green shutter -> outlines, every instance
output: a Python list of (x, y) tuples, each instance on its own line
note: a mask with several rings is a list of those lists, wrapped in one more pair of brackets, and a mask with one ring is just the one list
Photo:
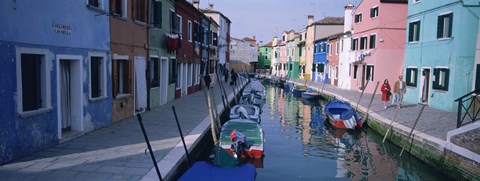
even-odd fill
[(413, 86), (415, 86), (416, 88), (417, 84), (418, 70), (419, 69), (413, 69), (414, 73), (415, 77), (414, 75)]
[(448, 91), (449, 87), (449, 69), (444, 69), (445, 71), (445, 86), (443, 90)]
[(420, 33), (420, 22), (421, 21), (417, 22), (417, 26), (416, 31), (417, 29), (415, 40), (418, 41), (419, 41)]
[(452, 37), (452, 29), (453, 25), (452, 27), (453, 23), (453, 13), (448, 16), (450, 16), (449, 27), (449, 32), (448, 37)]
[(408, 86), (412, 86), (411, 85), (410, 81), (411, 83), (411, 71), (413, 71), (413, 69), (409, 68), (408, 68), (406, 70), (406, 83)]
[(432, 88), (434, 89), (438, 89), (439, 88), (438, 84), (439, 86), (439, 80), (438, 82), (439, 78), (439, 69), (434, 69), (433, 74), (435, 78), (433, 82)]
[(408, 42), (412, 42), (413, 41), (414, 27), (414, 23), (410, 23), (409, 26), (409, 27)]
[(437, 25), (437, 38), (442, 38), (443, 36), (443, 25), (444, 21), (443, 16), (438, 16)]

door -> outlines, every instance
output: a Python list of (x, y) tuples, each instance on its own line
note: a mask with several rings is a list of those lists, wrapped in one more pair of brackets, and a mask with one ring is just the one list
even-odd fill
[(81, 62), (82, 58), (81, 56), (63, 55), (57, 55), (57, 93), (58, 101), (57, 99), (58, 107), (58, 138), (61, 139), (72, 137), (80, 134), (83, 130), (83, 113), (82, 92), (83, 88), (81, 79), (82, 75), (82, 71)]
[(188, 75), (188, 65), (189, 64), (186, 63), (182, 64), (182, 71), (183, 69), (182, 74), (182, 88), (181, 86), (182, 92), (182, 96), (183, 96), (187, 95), (188, 91), (187, 87)]
[(476, 66), (476, 70), (475, 81), (474, 90), (476, 90), (480, 89), (480, 64), (477, 64)]
[(421, 90), (420, 99), (420, 103), (424, 104), (428, 104), (429, 96), (429, 91), (430, 73), (430, 69), (428, 68), (423, 68), (422, 70), (421, 87), (420, 92)]
[(145, 111), (147, 106), (147, 96), (146, 75), (146, 61), (145, 57), (136, 57), (138, 56), (134, 57), (135, 77), (135, 109), (135, 113), (140, 113)]
[(167, 58), (161, 58), (161, 69), (160, 76), (161, 74), (160, 81), (160, 87), (161, 93), (160, 100), (160, 104), (166, 104), (168, 99), (168, 91), (169, 85), (168, 87), (169, 75), (169, 63)]

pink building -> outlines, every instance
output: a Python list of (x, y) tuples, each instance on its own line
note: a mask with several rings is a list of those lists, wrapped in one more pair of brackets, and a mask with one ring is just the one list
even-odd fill
[(287, 59), (288, 53), (286, 43), (290, 38), (290, 31), (285, 31), (282, 33), (281, 42), (279, 48), (280, 52), (279, 56), (280, 70), (280, 75), (281, 77), (285, 77), (287, 72)]
[[(404, 54), (406, 35), (406, 15), (407, 17), (408, 0), (370, 0), (361, 2), (351, 15), (353, 20), (352, 25), (352, 29), (353, 35), (350, 50), (355, 53), (355, 60), (350, 67), (352, 75), (351, 78), (351, 89), (361, 91), (369, 81), (364, 92), (373, 93), (377, 81), (380, 82), (379, 88), (385, 79), (388, 79), (392, 88), (394, 83), (402, 73), (404, 61)], [(376, 93), (381, 93), (378, 89)]]

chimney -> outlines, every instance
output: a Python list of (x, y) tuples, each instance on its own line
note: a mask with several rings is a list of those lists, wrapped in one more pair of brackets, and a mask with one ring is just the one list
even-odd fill
[(352, 16), (353, 16), (352, 13), (354, 9), (354, 5), (349, 3), (345, 6), (344, 19), (344, 32), (350, 31), (352, 28), (352, 22), (353, 24), (352, 19), (353, 19)]
[(214, 4), (209, 4), (208, 10), (213, 10), (213, 8)]
[(274, 36), (272, 42), (272, 46), (276, 46), (278, 42), (276, 41), (278, 41), (278, 37), (276, 36)]
[(308, 20), (307, 25), (309, 26), (313, 24), (313, 22), (314, 16), (312, 15), (308, 15)]
[(199, 9), (199, 6), (200, 0), (192, 0), (192, 2), (195, 8)]

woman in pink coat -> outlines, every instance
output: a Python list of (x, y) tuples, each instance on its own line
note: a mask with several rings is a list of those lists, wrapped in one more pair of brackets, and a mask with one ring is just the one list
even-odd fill
[(389, 101), (391, 94), (391, 88), (389, 84), (388, 79), (385, 79), (383, 84), (381, 88), (382, 96), (382, 98), (381, 98), (384, 104), (384, 108), (386, 109), (388, 107), (386, 106), (388, 101)]

